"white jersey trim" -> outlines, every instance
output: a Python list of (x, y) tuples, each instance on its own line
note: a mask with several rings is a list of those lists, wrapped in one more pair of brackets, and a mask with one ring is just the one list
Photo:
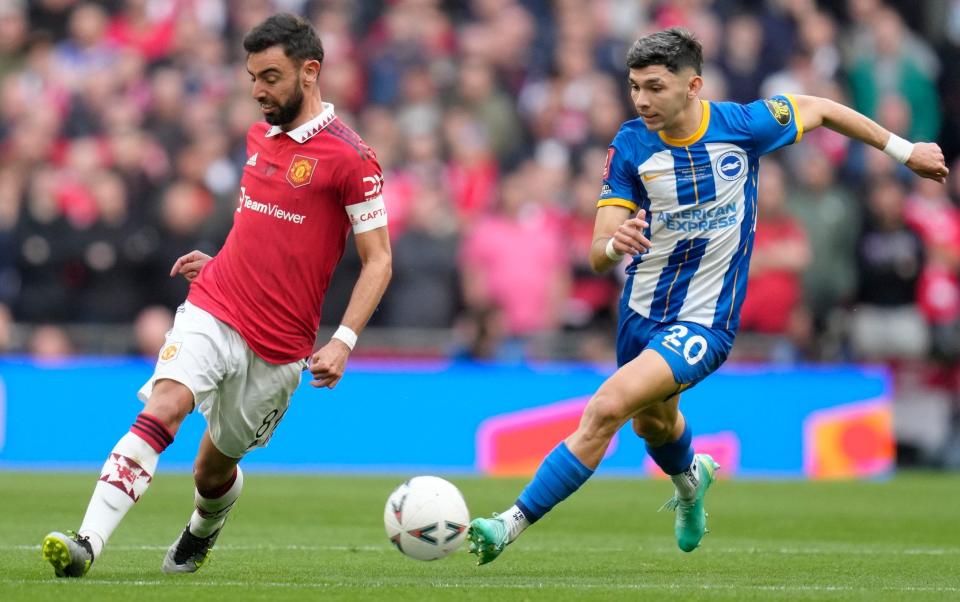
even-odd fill
[(321, 131), (331, 123), (336, 116), (334, 110), (334, 105), (330, 103), (322, 102), (323, 109), (320, 114), (296, 128), (286, 132), (279, 126), (273, 126), (265, 132), (265, 137), (272, 137), (282, 133), (286, 133), (291, 138), (301, 144), (305, 142)]

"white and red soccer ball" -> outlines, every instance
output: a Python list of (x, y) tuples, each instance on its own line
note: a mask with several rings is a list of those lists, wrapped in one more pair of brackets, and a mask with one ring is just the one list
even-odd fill
[(416, 476), (398, 486), (388, 497), (384, 512), (384, 522), (388, 539), (405, 555), (420, 560), (435, 560), (446, 556), (458, 548), (464, 541), (469, 523), (469, 513), (464, 499), (460, 492), (452, 483), (436, 476)]

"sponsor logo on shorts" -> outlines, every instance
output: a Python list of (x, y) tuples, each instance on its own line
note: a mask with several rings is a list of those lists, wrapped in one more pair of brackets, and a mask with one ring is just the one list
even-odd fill
[(178, 356), (182, 344), (180, 341), (166, 344), (161, 351), (159, 357), (159, 362), (168, 362), (174, 359)]

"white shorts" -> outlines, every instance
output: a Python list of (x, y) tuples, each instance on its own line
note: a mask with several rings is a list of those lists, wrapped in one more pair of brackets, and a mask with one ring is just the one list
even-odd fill
[(253, 448), (266, 446), (275, 429), (289, 407), (290, 399), (300, 382), (301, 373), (306, 364), (303, 360), (285, 364), (271, 364), (256, 356), (236, 331), (204, 310), (186, 301), (178, 308), (173, 328), (168, 332), (153, 375), (138, 393), (138, 398), (146, 404), (156, 381), (167, 378), (185, 385), (194, 394), (194, 405), (206, 419), (212, 441), (219, 451), (230, 457), (240, 458)]

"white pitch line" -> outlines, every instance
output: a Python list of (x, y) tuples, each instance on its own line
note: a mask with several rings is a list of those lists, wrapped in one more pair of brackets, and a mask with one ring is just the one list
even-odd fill
[(884, 586), (873, 588), (833, 585), (759, 585), (743, 584), (685, 583), (658, 584), (648, 583), (624, 584), (560, 583), (529, 583), (525, 584), (480, 582), (460, 583), (446, 583), (423, 580), (408, 583), (384, 581), (363, 582), (355, 581), (331, 581), (312, 583), (222, 581), (164, 580), (99, 580), (94, 577), (81, 580), (57, 580), (43, 581), (19, 579), (0, 579), (0, 584), (11, 585), (44, 585), (59, 587), (68, 582), (70, 587), (125, 586), (152, 587), (169, 586), (204, 588), (241, 587), (259, 587), (297, 590), (351, 588), (360, 586), (364, 588), (427, 587), (438, 589), (472, 589), (539, 590), (615, 590), (626, 591), (649, 590), (698, 590), (780, 592), (784, 593), (801, 592), (827, 592), (870, 593), (880, 592), (911, 593), (960, 593), (960, 587), (946, 586)]
[[(788, 547), (772, 548), (750, 547), (728, 547), (706, 547), (702, 551), (711, 554), (757, 554), (804, 555), (843, 554), (889, 556), (943, 556), (960, 555), (960, 548), (920, 548), (892, 549), (849, 547)], [(395, 550), (385, 542), (382, 546), (361, 545), (357, 546), (345, 545), (302, 545), (298, 544), (278, 545), (263, 544), (259, 545), (238, 545), (222, 544), (217, 546), (217, 550), (238, 551), (339, 551), (384, 552)], [(587, 553), (608, 553), (665, 552), (675, 550), (673, 546), (639, 546), (630, 548), (590, 547), (578, 547), (579, 551)], [(170, 546), (162, 545), (112, 545), (107, 548), (111, 551), (165, 551)], [(39, 551), (40, 545), (17, 544), (0, 544), (0, 551)], [(524, 546), (519, 549), (525, 552), (556, 552), (556, 547), (538, 546)]]

